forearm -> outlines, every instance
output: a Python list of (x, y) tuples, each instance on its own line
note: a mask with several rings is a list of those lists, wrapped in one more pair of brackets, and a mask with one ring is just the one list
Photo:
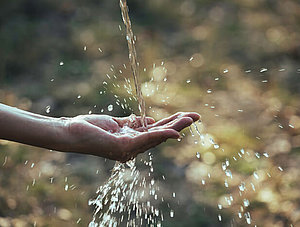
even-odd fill
[(0, 139), (3, 139), (40, 147), (50, 149), (55, 149), (62, 150), (66, 149), (66, 143), (65, 132), (67, 129), (66, 125), (66, 121), (56, 118), (48, 117), (32, 113), (15, 108), (0, 104)]

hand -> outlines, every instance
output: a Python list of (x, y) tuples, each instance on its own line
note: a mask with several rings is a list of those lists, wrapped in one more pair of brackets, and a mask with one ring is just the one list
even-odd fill
[(156, 146), (170, 138), (175, 139), (180, 137), (179, 131), (190, 125), (195, 121), (199, 120), (200, 115), (196, 113), (177, 113), (169, 117), (156, 122), (151, 118), (146, 118), (148, 126), (148, 131), (145, 131), (141, 123), (141, 118), (133, 116), (122, 118), (118, 118), (105, 115), (83, 115), (72, 118), (67, 121), (68, 133), (68, 140), (70, 143), (66, 150), (81, 153), (90, 154), (124, 162), (136, 157), (140, 153), (144, 152), (151, 148)]

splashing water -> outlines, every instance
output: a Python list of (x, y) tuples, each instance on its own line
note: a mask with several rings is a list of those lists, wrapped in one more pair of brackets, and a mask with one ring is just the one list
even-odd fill
[(149, 156), (149, 161), (144, 161), (144, 164), (149, 167), (149, 171), (142, 172), (137, 169), (135, 164), (136, 160), (131, 160), (125, 163), (116, 162), (111, 175), (107, 182), (97, 190), (98, 195), (97, 198), (89, 201), (89, 205), (95, 205), (95, 210), (92, 221), (90, 222), (89, 227), (106, 226), (114, 227), (119, 226), (122, 224), (126, 224), (126, 226), (142, 226), (143, 224), (160, 226), (163, 219), (162, 211), (155, 207), (155, 201), (157, 201), (159, 188), (149, 172), (153, 172), (152, 159), (151, 153)]

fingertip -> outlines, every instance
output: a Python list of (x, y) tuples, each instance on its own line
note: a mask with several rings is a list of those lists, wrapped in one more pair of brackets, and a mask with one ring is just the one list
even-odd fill
[(191, 112), (187, 115), (192, 118), (194, 122), (198, 120), (200, 120), (201, 116), (201, 115), (196, 112)]
[(152, 124), (155, 123), (155, 119), (151, 117), (146, 117), (147, 121), (148, 124)]

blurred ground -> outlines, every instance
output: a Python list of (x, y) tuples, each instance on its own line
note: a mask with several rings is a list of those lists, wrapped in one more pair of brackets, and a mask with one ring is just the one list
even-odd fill
[[(202, 116), (201, 130), (205, 135), (205, 145), (195, 144), (195, 139), (188, 130), (184, 132), (187, 136), (180, 142), (173, 141), (154, 149), (154, 167), (158, 179), (166, 175), (166, 181), (161, 181), (161, 188), (175, 213), (174, 219), (167, 216), (163, 226), (246, 226), (245, 213), (250, 212), (253, 226), (300, 226), (300, 192), (299, 188), (300, 138), (300, 3), (296, 0), (246, 0), (242, 1), (168, 0), (128, 0), (133, 28), (138, 40), (137, 47), (142, 72), (142, 81), (153, 81), (142, 84), (149, 115), (157, 119), (178, 111), (198, 111)], [(1, 0), (0, 8), (0, 102), (50, 116), (73, 116), (90, 112), (110, 114), (117, 116), (129, 115), (131, 111), (116, 104), (116, 94), (121, 101), (124, 97), (136, 113), (136, 103), (129, 100), (124, 85), (124, 77), (131, 78), (129, 69), (124, 69), (123, 63), (128, 66), (128, 55), (124, 32), (117, 0), (57, 1)], [(107, 179), (113, 162), (89, 156), (52, 152), (0, 140), (0, 226), (86, 226), (91, 219), (93, 208), (87, 205), (88, 198), (94, 198), (97, 187)], [(227, 160), (233, 178), (227, 177), (222, 167)], [(215, 149), (209, 141), (211, 137), (221, 147)], [(106, 110), (109, 103), (114, 105), (113, 113)], [(196, 152), (200, 152), (200, 160), (196, 156)], [(220, 213), (222, 221), (217, 220)], [(176, 191), (176, 198), (171, 196)]]

